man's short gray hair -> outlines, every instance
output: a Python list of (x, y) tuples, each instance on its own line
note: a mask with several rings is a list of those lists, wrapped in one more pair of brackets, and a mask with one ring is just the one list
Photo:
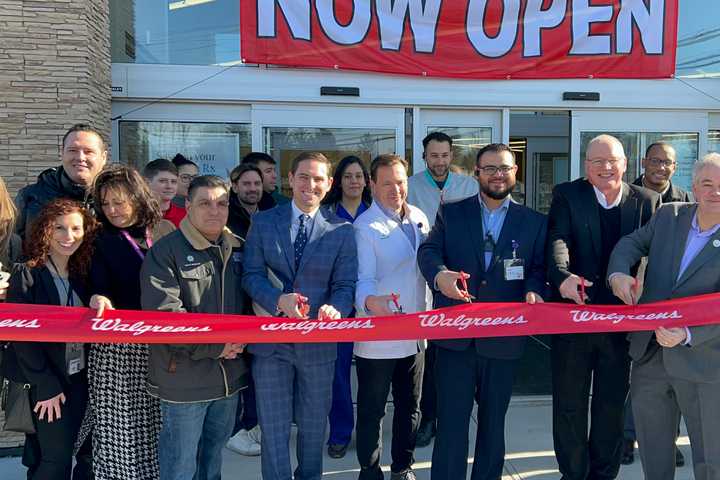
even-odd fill
[(693, 165), (692, 179), (692, 183), (695, 184), (698, 180), (699, 175), (704, 168), (711, 165), (720, 168), (720, 153), (712, 152), (702, 157), (702, 158)]
[(619, 139), (612, 135), (608, 134), (599, 134), (590, 140), (587, 145), (586, 150), (586, 156), (585, 160), (588, 160), (587, 153), (595, 143), (606, 143), (613, 144), (619, 147), (620, 151), (623, 153), (623, 157), (626, 158), (623, 146)]

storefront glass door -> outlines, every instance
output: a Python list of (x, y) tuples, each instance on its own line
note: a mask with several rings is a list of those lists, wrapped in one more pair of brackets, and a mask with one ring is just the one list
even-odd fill
[(382, 109), (378, 108), (348, 107), (254, 106), (253, 111), (253, 148), (269, 153), (278, 163), (278, 181), (284, 194), (289, 194), (288, 175), (292, 161), (299, 153), (306, 151), (320, 151), (335, 165), (344, 157), (350, 155), (359, 156), (368, 167), (375, 156), (386, 153), (404, 152), (404, 110), (396, 108)]

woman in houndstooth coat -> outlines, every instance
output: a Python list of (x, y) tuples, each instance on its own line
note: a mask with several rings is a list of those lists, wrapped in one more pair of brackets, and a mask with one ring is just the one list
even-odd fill
[[(137, 479), (154, 480), (159, 478), (157, 449), (161, 418), (158, 401), (147, 393), (146, 385), (148, 354), (148, 346), (144, 344), (93, 344), (90, 351), (88, 376), (90, 385), (89, 404), (78, 444), (92, 431), (93, 451), (93, 468), (96, 480)], [(175, 229), (171, 223), (161, 219), (159, 208), (142, 178), (133, 168), (119, 165), (98, 175), (94, 191), (95, 211), (104, 228), (97, 239), (90, 272), (90, 291), (105, 298), (104, 318), (109, 318), (111, 308), (140, 310), (140, 290), (139, 273), (145, 254), (155, 240)]]

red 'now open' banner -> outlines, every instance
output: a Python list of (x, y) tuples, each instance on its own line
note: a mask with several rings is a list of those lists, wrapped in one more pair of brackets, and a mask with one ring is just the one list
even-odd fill
[(241, 49), (244, 62), (371, 71), (403, 74), (467, 78), (668, 78), (674, 75), (677, 41), (678, 0), (301, 0), (241, 0)]
[(720, 323), (720, 294), (705, 295), (635, 306), (587, 306), (553, 303), (531, 305), (520, 303), (474, 303), (425, 312), (384, 317), (361, 318), (326, 321), (232, 315), (219, 315), (120, 310), (106, 311), (103, 319), (94, 318), (94, 311), (86, 308), (14, 304), (0, 304), (0, 340), (61, 342), (120, 343), (218, 343), (233, 342), (244, 343), (369, 341), (374, 340), (437, 339), (537, 335), (543, 334), (617, 332), (652, 330), (660, 326), (670, 327), (693, 326)]

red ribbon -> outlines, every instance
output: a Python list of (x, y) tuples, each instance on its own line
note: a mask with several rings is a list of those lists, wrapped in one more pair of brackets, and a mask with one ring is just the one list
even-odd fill
[(618, 305), (609, 306), (544, 303), (531, 305), (523, 303), (470, 303), (426, 312), (379, 317), (332, 320), (313, 320), (231, 315), (220, 315), (147, 311), (107, 310), (104, 319), (95, 319), (93, 310), (86, 308), (0, 303), (0, 339), (18, 341), (117, 343), (227, 343), (322, 342), (421, 339), (439, 339), (536, 335), (541, 334), (617, 332), (653, 330), (660, 326), (669, 328), (720, 323), (720, 293), (647, 304), (630, 306)]

